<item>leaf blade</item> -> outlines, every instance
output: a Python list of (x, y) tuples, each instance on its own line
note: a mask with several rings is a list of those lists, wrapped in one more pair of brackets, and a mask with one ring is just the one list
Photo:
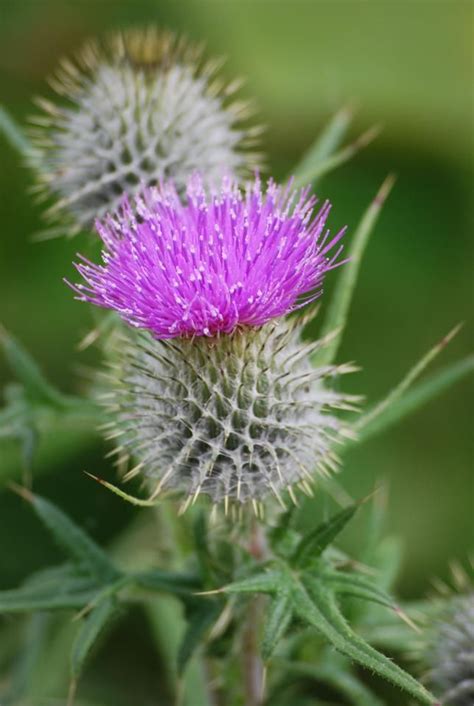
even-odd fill
[(101, 582), (106, 582), (118, 579), (121, 574), (112, 563), (105, 552), (77, 525), (61, 510), (48, 500), (40, 496), (28, 493), (28, 498), (40, 519), (56, 540), (60, 546), (67, 551), (70, 556), (87, 569), (89, 573)]
[(379, 133), (379, 128), (375, 126), (365, 132), (350, 144), (338, 151), (328, 156), (327, 158), (311, 164), (304, 170), (299, 170), (298, 174), (293, 180), (292, 184), (293, 188), (299, 188), (314, 183), (323, 176), (327, 174), (346, 163), (362, 149), (368, 145)]
[(222, 604), (216, 601), (211, 601), (207, 600), (202, 602), (189, 621), (178, 651), (177, 662), (178, 675), (182, 675), (189, 661), (199, 646), (204, 637), (207, 632), (217, 619), (222, 609)]
[[(295, 178), (309, 172), (315, 167), (317, 167), (331, 156), (339, 146), (346, 135), (352, 119), (352, 111), (347, 107), (340, 110), (334, 115), (330, 119), (316, 139), (293, 170), (292, 173)], [(313, 186), (316, 180), (313, 179)]]
[(329, 303), (321, 332), (321, 338), (330, 335), (332, 331), (337, 331), (326, 346), (321, 351), (317, 351), (312, 360), (313, 364), (319, 366), (331, 364), (335, 358), (341, 342), (363, 255), (371, 235), (380, 215), (383, 206), (394, 184), (394, 175), (389, 175), (382, 184), (378, 192), (363, 215), (354, 233), (348, 254), (349, 260), (341, 271), (332, 298)]
[(102, 600), (92, 609), (84, 620), (82, 625), (73, 643), (71, 654), (71, 674), (73, 679), (77, 679), (81, 672), (85, 662), (98, 638), (117, 610), (117, 602), (113, 596), (107, 596)]
[(291, 598), (288, 591), (284, 591), (277, 595), (271, 602), (267, 610), (261, 646), (261, 655), (264, 662), (268, 662), (272, 655), (278, 643), (285, 633), (291, 622), (292, 617)]
[(336, 649), (368, 669), (373, 671), (407, 692), (422, 703), (429, 705), (435, 703), (434, 697), (418, 682), (384, 655), (373, 648), (360, 637), (354, 633), (340, 612), (332, 594), (318, 581), (310, 580), (305, 576), (305, 583), (300, 583), (297, 588), (294, 603), (295, 611), (305, 620), (316, 627)]
[(63, 399), (62, 394), (52, 386), (43, 374), (36, 362), (27, 350), (8, 332), (4, 328), (0, 326), (0, 342), (3, 348), (5, 356), (10, 367), (19, 380), (23, 385), (29, 397), (34, 401), (45, 403), (55, 407), (61, 406)]
[(375, 414), (376, 408), (361, 418), (356, 426), (357, 432), (357, 443), (361, 443), (386, 430), (414, 412), (435, 397), (474, 372), (474, 355), (471, 355), (446, 367), (436, 374), (407, 391), (402, 390), (398, 397), (392, 400), (392, 404), (386, 405)]
[(302, 566), (306, 562), (312, 558), (319, 557), (328, 546), (344, 528), (354, 515), (359, 507), (357, 503), (354, 503), (318, 525), (315, 529), (304, 536), (299, 542), (291, 559), (292, 566)]

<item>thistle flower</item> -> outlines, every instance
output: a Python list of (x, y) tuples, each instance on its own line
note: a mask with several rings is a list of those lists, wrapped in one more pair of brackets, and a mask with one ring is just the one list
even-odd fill
[(39, 192), (59, 199), (46, 213), (51, 220), (67, 214), (70, 234), (92, 226), (96, 218), (116, 209), (123, 193), (136, 194), (143, 184), (153, 185), (163, 178), (172, 178), (180, 191), (188, 178), (198, 168), (208, 182), (220, 179), (225, 172), (244, 177), (258, 165), (259, 157), (252, 149), (259, 129), (246, 127), (245, 121), (249, 114), (249, 105), (231, 98), (240, 85), (237, 81), (228, 85), (215, 76), (220, 62), (204, 62), (201, 47), (189, 45), (171, 33), (149, 29), (130, 31), (114, 35), (108, 42), (88, 44), (75, 62), (65, 61), (51, 84), (59, 95), (68, 100), (64, 105), (40, 99), (39, 104), (46, 114), (36, 118), (32, 136), (35, 147), (32, 159), (39, 181)]
[(285, 320), (281, 317), (319, 296), (325, 273), (337, 266), (340, 246), (330, 255), (343, 231), (330, 240), (324, 228), (330, 205), (325, 203), (311, 220), (315, 199), (283, 189), (270, 182), (265, 193), (257, 179), (242, 193), (233, 180), (225, 177), (218, 192), (206, 192), (202, 178), (196, 175), (188, 184), (185, 204), (172, 184), (146, 190), (131, 207), (124, 199), (121, 211), (96, 227), (108, 249), (103, 254), (103, 266), (83, 260), (76, 265), (87, 284), (72, 285), (80, 299), (117, 311), (124, 321), (147, 332), (138, 338), (129, 332), (125, 345), (121, 345), (117, 370), (112, 376), (113, 437), (122, 439), (117, 453), (136, 457), (139, 462), (133, 473), (143, 472), (152, 487), (152, 498), (165, 488), (180, 489), (189, 501), (203, 491), (215, 501), (258, 501), (271, 491), (281, 500), (281, 491), (311, 478), (315, 466), (324, 474), (334, 467), (336, 460), (330, 449), (347, 432), (330, 408), (351, 408), (354, 399), (332, 390), (324, 383), (338, 373), (350, 372), (350, 366), (312, 368), (308, 359), (324, 342), (301, 343), (298, 319)]

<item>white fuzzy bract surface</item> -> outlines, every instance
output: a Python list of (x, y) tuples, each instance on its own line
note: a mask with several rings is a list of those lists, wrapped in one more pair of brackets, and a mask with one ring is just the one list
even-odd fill
[(231, 99), (235, 86), (228, 86), (214, 76), (219, 65), (203, 61), (201, 50), (178, 39), (172, 34), (155, 30), (136, 31), (115, 35), (108, 43), (88, 45), (76, 62), (64, 62), (52, 86), (67, 100), (63, 102), (38, 101), (46, 114), (39, 117), (33, 136), (35, 150), (32, 156), (42, 191), (53, 195), (56, 201), (47, 213), (52, 219), (68, 214), (71, 234), (82, 228), (90, 228), (96, 219), (116, 209), (123, 193), (135, 194), (145, 185), (153, 185), (162, 179), (173, 179), (178, 189), (183, 188), (189, 176), (198, 169), (208, 183), (218, 182), (224, 174), (246, 176), (258, 166), (260, 160), (251, 147), (257, 130), (244, 127), (249, 106)]
[(299, 326), (280, 319), (257, 329), (238, 329), (231, 334), (210, 338), (204, 337), (155, 340), (145, 333), (138, 341), (133, 333), (121, 348), (120, 358), (112, 379), (108, 396), (114, 418), (111, 436), (119, 440), (118, 453), (124, 457), (131, 456), (138, 464), (133, 472), (142, 474), (153, 498), (165, 489), (177, 489), (190, 501), (202, 492), (216, 502), (235, 502), (258, 501), (273, 493), (281, 503), (284, 490), (312, 479), (316, 470), (325, 475), (336, 467), (337, 460), (331, 448), (347, 434), (347, 429), (333, 411), (338, 408), (351, 409), (356, 399), (334, 390), (334, 382), (340, 373), (351, 372), (351, 366), (312, 368), (308, 358), (322, 343), (300, 343)]

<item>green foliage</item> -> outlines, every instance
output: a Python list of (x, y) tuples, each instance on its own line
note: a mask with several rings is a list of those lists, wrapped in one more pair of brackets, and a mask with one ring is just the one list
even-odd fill
[(282, 556), (268, 563), (260, 573), (226, 586), (221, 590), (229, 594), (252, 593), (266, 593), (272, 597), (267, 613), (264, 631), (262, 653), (267, 659), (272, 655), (293, 619), (297, 618), (304, 624), (311, 626), (342, 654), (403, 689), (424, 704), (434, 704), (434, 698), (413, 678), (353, 631), (340, 609), (338, 597), (346, 595), (373, 602), (395, 609), (394, 601), (372, 581), (353, 573), (348, 573), (338, 570), (324, 556), (325, 551), (353, 516), (357, 506), (351, 506), (332, 517), (302, 537), (288, 563)]
[[(431, 350), (396, 388), (380, 403), (360, 418), (356, 426), (358, 434), (358, 442), (363, 442), (375, 435), (384, 431), (413, 413), (452, 386), (474, 372), (474, 356), (469, 356), (448, 366), (416, 386), (411, 387), (414, 380), (432, 359)], [(434, 350), (437, 354), (440, 350), (439, 345)]]
[(296, 568), (300, 568), (316, 558), (319, 558), (324, 551), (334, 540), (352, 518), (357, 510), (358, 505), (354, 504), (346, 508), (325, 522), (318, 526), (313, 531), (306, 534), (300, 541), (291, 559), (291, 564)]
[(118, 580), (120, 574), (110, 561), (108, 557), (96, 543), (64, 513), (51, 502), (37, 495), (31, 495), (31, 502), (39, 517), (59, 545), (63, 547), (69, 555), (77, 564), (79, 569), (94, 578), (100, 583)]
[(326, 365), (333, 362), (337, 353), (347, 321), (349, 310), (364, 252), (370, 237), (381, 213), (384, 204), (390, 192), (394, 182), (393, 176), (389, 176), (383, 183), (375, 197), (365, 212), (355, 232), (352, 236), (349, 249), (347, 255), (348, 261), (340, 273), (335, 290), (328, 306), (321, 333), (322, 337), (335, 333), (329, 344), (322, 350), (315, 353), (312, 362), (316, 365)]
[(202, 599), (199, 601), (194, 601), (188, 608), (188, 620), (186, 632), (184, 633), (178, 653), (177, 666), (179, 676), (183, 673), (190, 659), (199, 646), (203, 644), (206, 636), (209, 630), (217, 619), (224, 606), (222, 601), (214, 599)]
[(91, 650), (94, 646), (98, 638), (104, 629), (110, 622), (117, 610), (117, 602), (115, 596), (104, 596), (90, 611), (85, 618), (78, 632), (72, 648), (71, 661), (71, 673), (73, 681), (77, 679), (82, 671), (85, 662)]
[(351, 160), (358, 152), (369, 144), (379, 134), (379, 130), (376, 126), (368, 130), (347, 146), (339, 150), (337, 148), (342, 140), (350, 124), (351, 115), (348, 110), (342, 110), (333, 117), (316, 141), (293, 171), (293, 187), (298, 188), (310, 184), (314, 185), (319, 179)]

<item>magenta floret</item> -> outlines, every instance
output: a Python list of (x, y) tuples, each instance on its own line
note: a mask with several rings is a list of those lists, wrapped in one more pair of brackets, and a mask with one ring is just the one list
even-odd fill
[(325, 225), (330, 208), (326, 201), (312, 218), (316, 198), (308, 196), (308, 189), (297, 192), (269, 181), (264, 191), (258, 178), (243, 190), (229, 177), (224, 178), (218, 191), (206, 191), (199, 174), (189, 180), (184, 203), (180, 198), (173, 184), (169, 182), (145, 189), (131, 205), (125, 197), (119, 212), (96, 224), (97, 229), (106, 247), (102, 254), (103, 264), (98, 266), (82, 257), (76, 267), (87, 284), (71, 285), (80, 299), (115, 311), (130, 325), (148, 330), (158, 339), (182, 336), (212, 336), (222, 333), (230, 333), (239, 326), (259, 327), (275, 317), (279, 317), (319, 297), (325, 273), (341, 263), (338, 259), (342, 246), (329, 254), (343, 235), (344, 229), (331, 239)]

